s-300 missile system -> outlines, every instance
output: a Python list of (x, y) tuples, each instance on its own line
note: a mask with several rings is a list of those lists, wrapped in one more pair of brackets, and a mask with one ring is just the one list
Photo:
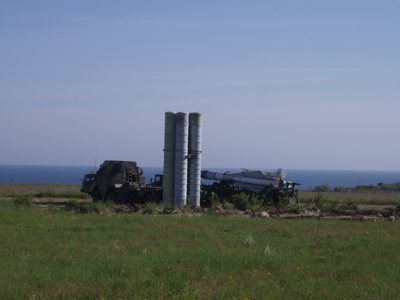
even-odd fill
[(298, 203), (298, 190), (294, 187), (301, 184), (283, 180), (287, 174), (281, 169), (274, 171), (267, 171), (247, 169), (242, 169), (242, 172), (236, 173), (224, 172), (226, 173), (204, 170), (201, 173), (201, 177), (204, 179), (216, 181), (211, 185), (203, 185), (201, 191), (202, 195), (202, 204), (206, 205), (205, 199), (210, 199), (213, 193), (219, 196), (221, 199), (226, 198), (228, 199), (235, 195), (242, 193), (250, 195), (255, 195), (261, 199), (262, 199), (264, 204), (268, 204), (279, 205), (282, 200), (285, 200), (288, 204), (295, 205)]
[(142, 169), (137, 166), (136, 162), (130, 161), (104, 161), (104, 162), (96, 173), (89, 174), (85, 174), (82, 184), (81, 192), (87, 193), (92, 196), (93, 202), (103, 201), (126, 202), (131, 204), (158, 201), (162, 200), (162, 191), (163, 175), (159, 174), (155, 175), (154, 182), (148, 185), (145, 185), (145, 175)]

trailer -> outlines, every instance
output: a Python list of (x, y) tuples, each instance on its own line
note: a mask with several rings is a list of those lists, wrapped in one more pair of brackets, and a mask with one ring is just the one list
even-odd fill
[(209, 206), (212, 195), (216, 195), (221, 199), (230, 199), (234, 196), (243, 193), (250, 196), (260, 198), (264, 205), (271, 205), (278, 206), (285, 202), (291, 205), (295, 205), (299, 202), (298, 197), (298, 190), (294, 188), (300, 183), (285, 182), (286, 173), (280, 169), (273, 171), (267, 171), (246, 169), (242, 169), (241, 173), (219, 172), (205, 170), (201, 172), (201, 178), (215, 181), (211, 184), (203, 184), (201, 188), (201, 202), (203, 206)]

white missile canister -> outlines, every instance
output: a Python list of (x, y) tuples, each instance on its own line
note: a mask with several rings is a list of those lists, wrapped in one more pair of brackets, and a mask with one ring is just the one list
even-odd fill
[(201, 176), (201, 163), (202, 141), (202, 115), (199, 113), (189, 113), (189, 148), (188, 171), (189, 174), (188, 179), (188, 187), (190, 200), (190, 204), (196, 206), (200, 206), (200, 198)]
[(175, 153), (175, 168), (174, 205), (178, 206), (178, 207), (186, 205), (187, 193), (187, 180), (188, 162), (187, 158), (188, 154), (188, 113), (182, 112), (178, 112), (175, 119), (176, 123), (176, 130)]
[(174, 112), (165, 112), (165, 127), (164, 150), (164, 158), (163, 175), (164, 173), (163, 182), (163, 204), (171, 207), (174, 203), (174, 199), (175, 161), (176, 125), (175, 119), (177, 114)]

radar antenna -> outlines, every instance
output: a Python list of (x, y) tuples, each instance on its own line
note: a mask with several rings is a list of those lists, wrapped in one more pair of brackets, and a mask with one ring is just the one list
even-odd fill
[(93, 173), (97, 172), (96, 171), (97, 159), (98, 149), (96, 149), (95, 163)]

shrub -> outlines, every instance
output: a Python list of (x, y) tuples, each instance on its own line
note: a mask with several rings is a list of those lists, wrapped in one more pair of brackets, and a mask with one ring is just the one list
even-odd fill
[(326, 192), (330, 192), (331, 190), (331, 188), (329, 184), (323, 184), (322, 189), (322, 191)]
[(339, 209), (345, 210), (354, 209), (357, 205), (356, 200), (355, 202), (352, 198), (348, 198), (344, 201), (339, 203), (341, 203), (341, 206), (340, 204)]
[(90, 195), (86, 194), (88, 193), (76, 192), (57, 192), (50, 190), (46, 190), (48, 191), (43, 191), (35, 192), (33, 195), (34, 197), (39, 198), (70, 198), (85, 199), (85, 200), (90, 198)]
[(318, 192), (317, 196), (314, 199), (314, 205), (319, 209), (320, 209), (324, 208), (324, 204), (325, 204), (327, 200), (323, 194), (319, 192)]
[(316, 185), (314, 190), (317, 192), (323, 191), (322, 190), (322, 186), (321, 185), (317, 185), (317, 187)]
[(335, 186), (334, 188), (334, 192), (341, 192), (345, 190), (344, 186)]
[(163, 207), (163, 211), (167, 213), (169, 212), (170, 213), (176, 209), (178, 207), (174, 205), (172, 206), (167, 206)]
[(156, 212), (156, 204), (154, 203), (147, 203), (145, 208), (143, 210), (143, 214), (156, 214), (157, 210)]
[(242, 210), (243, 211), (247, 210), (250, 204), (250, 200), (249, 202), (250, 196), (245, 194), (246, 193), (241, 193), (238, 195), (234, 195), (232, 198), (232, 203), (238, 210)]
[(46, 190), (48, 191), (40, 191), (35, 193), (35, 197), (40, 198), (57, 198), (59, 193), (58, 194), (55, 192), (51, 190)]
[(225, 209), (234, 209), (234, 205), (226, 200), (224, 200), (226, 199), (222, 200), (222, 208)]
[(255, 210), (259, 209), (261, 206), (261, 200), (256, 196), (254, 196), (248, 195), (242, 192), (238, 195), (234, 195), (232, 198), (232, 204), (239, 210), (240, 210), (244, 211), (248, 209)]
[(215, 207), (220, 205), (221, 204), (220, 201), (219, 196), (217, 194), (213, 193), (212, 194), (210, 199), (211, 203), (211, 207)]
[(393, 216), (397, 217), (395, 216), (397, 216), (397, 212), (395, 208), (392, 207), (388, 209), (388, 215)]
[(329, 184), (324, 184), (321, 186), (322, 185), (318, 185), (315, 187), (315, 191), (318, 192), (328, 192), (332, 189), (331, 188)]
[(66, 204), (65, 210), (74, 211), (78, 213), (98, 213), (100, 212), (100, 208), (98, 204), (97, 203), (79, 202), (78, 203), (76, 199), (70, 199)]
[(99, 205), (97, 203), (93, 203), (79, 202), (76, 207), (75, 211), (82, 213), (99, 213), (100, 211)]
[(262, 204), (263, 201), (256, 195), (252, 195), (250, 198), (250, 209), (253, 210), (259, 210), (261, 209), (263, 205)]
[(66, 204), (66, 210), (74, 210), (77, 206), (78, 204), (76, 199), (70, 199)]
[(195, 206), (194, 208), (193, 206), (193, 211), (194, 213), (198, 213), (202, 212), (202, 211), (201, 207), (197, 206)]
[(12, 201), (17, 204), (19, 205), (30, 206), (33, 201), (33, 195), (31, 194), (27, 194), (23, 195), (18, 195), (12, 196)]
[(340, 205), (340, 201), (338, 200), (334, 200), (330, 202), (330, 208), (333, 209), (337, 209)]
[[(293, 200), (294, 200), (293, 198), (288, 196), (284, 197), (280, 196), (279, 198), (279, 202), (277, 203), (275, 203), (275, 207), (281, 209), (285, 209), (298, 210), (299, 208)], [(309, 200), (302, 200), (305, 201), (301, 203), (307, 203), (311, 201), (313, 201), (313, 199), (311, 200), (307, 199)], [(300, 199), (299, 204), (301, 201)]]
[(346, 200), (345, 204), (348, 208), (352, 208), (352, 207), (356, 206), (357, 203), (351, 198), (350, 198)]

